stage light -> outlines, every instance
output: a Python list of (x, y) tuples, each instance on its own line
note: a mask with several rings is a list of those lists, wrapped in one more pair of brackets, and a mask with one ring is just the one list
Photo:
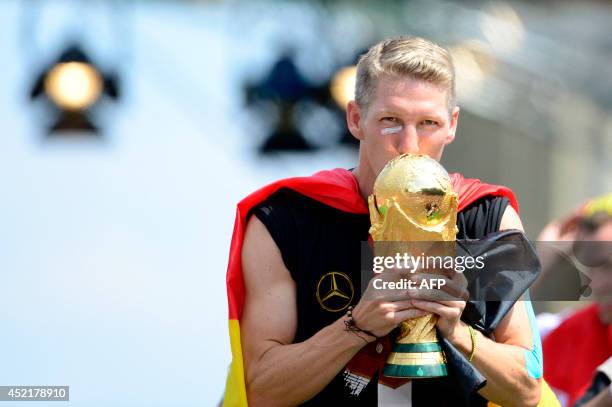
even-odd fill
[(352, 60), (337, 70), (330, 81), (329, 90), (330, 98), (333, 104), (333, 110), (342, 124), (343, 130), (339, 140), (339, 144), (345, 146), (352, 148), (359, 148), (359, 142), (350, 132), (346, 126), (346, 111), (348, 102), (355, 98), (355, 93), (357, 70), (357, 63), (362, 55), (369, 51), (366, 49), (361, 49), (353, 55)]
[(279, 112), (275, 127), (259, 149), (261, 153), (266, 154), (282, 151), (310, 151), (317, 148), (305, 139), (296, 122), (294, 115), (295, 109), (299, 102), (310, 99), (315, 91), (315, 87), (304, 78), (290, 55), (286, 54), (280, 57), (274, 65), (268, 75), (261, 82), (245, 87), (246, 98), (247, 104), (256, 104), (264, 102), (272, 102), (277, 108)]
[(517, 12), (508, 4), (504, 2), (493, 2), (487, 4), (483, 9), (480, 18), (480, 27), (485, 37), (493, 47), (496, 50), (507, 53), (513, 53), (518, 51), (524, 42), (526, 31), (522, 21)]
[[(267, 153), (282, 151), (299, 151), (306, 152), (339, 144), (352, 147), (359, 146), (358, 142), (345, 127), (345, 110), (348, 102), (354, 98), (356, 75), (356, 66), (344, 64), (324, 82), (312, 83), (300, 72), (291, 55), (285, 54), (279, 58), (265, 78), (257, 83), (245, 87), (247, 105), (274, 106), (277, 114), (272, 117), (274, 127), (260, 148), (260, 152)], [(318, 125), (313, 126), (313, 120), (320, 121), (328, 120), (325, 129)], [(355, 64), (359, 56), (356, 56), (353, 61), (347, 62)]]
[(451, 48), (450, 50), (455, 68), (457, 81), (456, 86), (456, 91), (462, 100), (468, 100), (472, 98), (478, 97), (484, 82), (496, 69), (496, 61), (492, 55), (491, 47), (486, 43), (475, 40), (469, 40), (461, 43)]
[(356, 66), (349, 66), (340, 69), (334, 76), (330, 85), (330, 92), (335, 102), (341, 109), (346, 110), (348, 102), (354, 99), (355, 86), (356, 80)]
[(59, 63), (50, 70), (45, 79), (44, 84), (45, 92), (54, 103), (60, 107), (67, 110), (74, 111), (85, 110), (95, 103), (101, 95), (103, 87), (103, 80), (101, 75), (95, 68), (88, 64), (80, 62)]
[(68, 130), (89, 133), (95, 133), (100, 129), (93, 118), (95, 108), (104, 101), (104, 96), (115, 100), (119, 99), (119, 89), (117, 76), (110, 74), (104, 74), (90, 59), (78, 45), (71, 45), (64, 50), (56, 61), (41, 72), (38, 76), (30, 93), (31, 100), (43, 98), (51, 108), (46, 110), (52, 115), (53, 123), (48, 127), (49, 133), (62, 132)]

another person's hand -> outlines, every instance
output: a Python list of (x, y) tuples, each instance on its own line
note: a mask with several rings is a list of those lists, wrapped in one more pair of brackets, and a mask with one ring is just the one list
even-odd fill
[(568, 215), (557, 220), (554, 220), (545, 226), (538, 236), (537, 241), (545, 242), (562, 241), (571, 241), (575, 240), (579, 224), (583, 218), (583, 205), (578, 208), (574, 209), (574, 211)]

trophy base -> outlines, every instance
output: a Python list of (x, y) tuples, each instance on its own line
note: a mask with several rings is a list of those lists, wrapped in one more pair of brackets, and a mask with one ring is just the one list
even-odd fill
[(447, 376), (447, 371), (446, 362), (442, 350), (437, 342), (428, 342), (424, 343), (415, 343), (411, 344), (399, 343), (394, 344), (392, 351), (383, 370), (383, 375), (388, 377), (403, 378), (430, 378)]

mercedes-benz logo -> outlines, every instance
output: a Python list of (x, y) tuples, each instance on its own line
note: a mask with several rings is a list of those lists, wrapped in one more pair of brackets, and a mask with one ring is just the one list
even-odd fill
[(348, 275), (342, 272), (333, 271), (325, 274), (320, 278), (317, 285), (316, 296), (321, 307), (327, 311), (334, 312), (338, 312), (343, 310), (349, 306), (354, 296), (354, 290), (353, 285)]

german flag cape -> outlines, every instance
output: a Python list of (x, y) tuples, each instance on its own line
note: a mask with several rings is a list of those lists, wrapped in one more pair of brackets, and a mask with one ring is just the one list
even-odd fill
[[(369, 213), (366, 203), (360, 194), (358, 183), (352, 173), (348, 170), (337, 168), (337, 169), (321, 171), (309, 177), (297, 177), (280, 180), (261, 188), (245, 198), (238, 204), (236, 217), (231, 244), (227, 276), (227, 282), (229, 313), (229, 330), (232, 356), (232, 360), (227, 380), (223, 405), (227, 407), (232, 406), (247, 406), (239, 321), (244, 307), (245, 291), (241, 263), (242, 246), (249, 211), (281, 188), (288, 188), (337, 209), (350, 213), (365, 214)], [(478, 199), (487, 195), (504, 196), (510, 200), (510, 204), (518, 211), (518, 203), (512, 191), (506, 187), (484, 184), (476, 179), (465, 179), (461, 174), (451, 174), (453, 187), (458, 196), (458, 210), (460, 211)]]

